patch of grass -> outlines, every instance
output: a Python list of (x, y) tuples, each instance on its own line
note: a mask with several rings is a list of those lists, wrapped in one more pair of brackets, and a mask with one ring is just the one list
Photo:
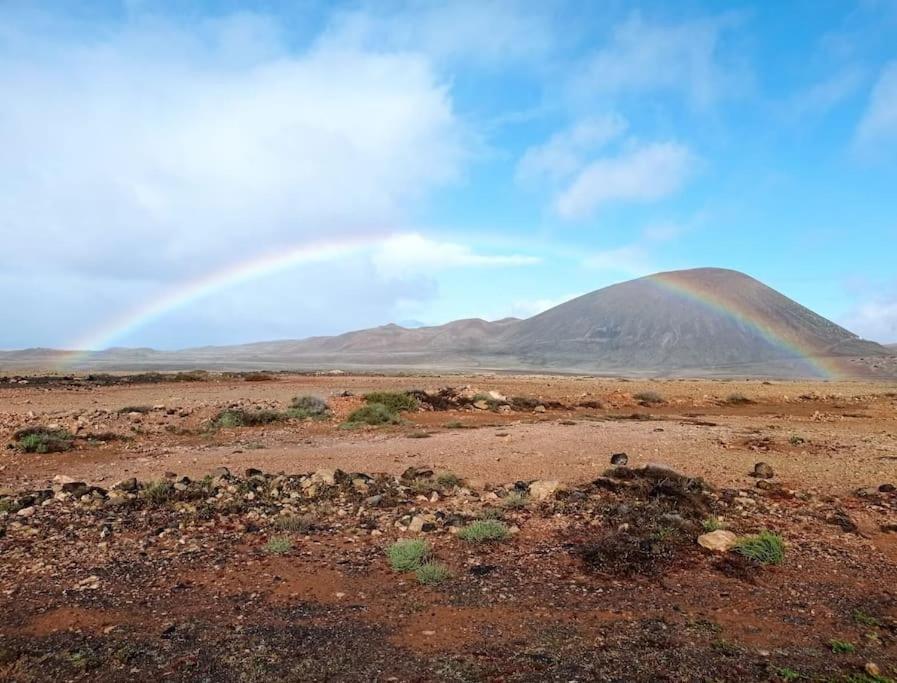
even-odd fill
[(710, 516), (702, 520), (701, 524), (704, 531), (709, 533), (715, 531), (725, 528), (723, 524), (716, 516)]
[(407, 571), (416, 570), (421, 567), (430, 552), (429, 544), (425, 541), (418, 539), (404, 539), (396, 542), (388, 548), (387, 553), (391, 567), (396, 571)]
[(507, 538), (509, 534), (509, 530), (503, 522), (493, 519), (477, 520), (458, 532), (457, 536), (462, 540), (473, 543), (494, 542), (503, 540)]
[(234, 409), (227, 409), (218, 413), (212, 423), (213, 427), (218, 428), (230, 428), (250, 426), (258, 426), (280, 421), (284, 419), (284, 414), (276, 411), (263, 409), (256, 410)]
[(726, 399), (726, 403), (733, 405), (742, 405), (753, 404), (754, 401), (740, 393), (731, 393)]
[(10, 512), (16, 507), (15, 502), (12, 498), (4, 498), (0, 500), (0, 512)]
[(445, 565), (435, 561), (428, 561), (417, 568), (415, 574), (417, 581), (424, 585), (438, 585), (451, 577), (451, 573)]
[(283, 537), (273, 537), (265, 544), (265, 551), (271, 554), (284, 554), (292, 550), (293, 544), (290, 539)]
[(462, 481), (460, 477), (454, 473), (450, 472), (441, 472), (436, 477), (436, 484), (443, 488), (452, 488), (461, 485)]
[(737, 541), (735, 548), (742, 555), (760, 564), (769, 565), (780, 565), (784, 559), (785, 545), (782, 537), (765, 529), (760, 534), (743, 537)]
[(310, 395), (302, 395), (294, 398), (286, 412), (289, 417), (300, 419), (312, 419), (317, 420), (324, 419), (331, 413), (328, 404), (322, 399), (318, 397)]
[(788, 667), (782, 667), (777, 670), (776, 674), (781, 680), (786, 681), (795, 681), (801, 678), (801, 674), (798, 672)]
[(501, 500), (501, 505), (508, 509), (521, 509), (526, 508), (529, 504), (529, 496), (519, 491), (513, 491)]
[(856, 650), (855, 645), (851, 642), (832, 639), (829, 643), (832, 652), (836, 654), (851, 654)]
[(365, 395), (364, 398), (367, 404), (379, 404), (388, 408), (391, 412), (396, 413), (418, 409), (417, 408), (419, 404), (416, 398), (407, 392), (372, 392)]
[(806, 439), (797, 435), (792, 435), (789, 439), (789, 443), (793, 446), (798, 446), (806, 443)]
[(875, 617), (861, 610), (858, 609), (853, 611), (853, 620), (857, 623), (865, 626), (876, 627), (880, 625), (880, 621)]
[(274, 521), (274, 525), (278, 530), (286, 532), (305, 534), (311, 533), (317, 529), (318, 525), (314, 517), (310, 515), (291, 515), (279, 517)]
[(513, 410), (518, 411), (531, 411), (541, 404), (541, 400), (531, 397), (515, 396), (508, 399)]
[(472, 403), (482, 402), (486, 403), (489, 410), (497, 411), (500, 406), (507, 404), (504, 402), (484, 393), (479, 393), (472, 397)]
[(145, 499), (155, 504), (161, 504), (170, 500), (176, 492), (173, 485), (169, 480), (164, 480), (152, 481), (147, 483), (143, 491), (143, 495)]
[(262, 372), (250, 372), (243, 375), (243, 381), (248, 382), (259, 382), (272, 381), (275, 379), (272, 375)]
[(34, 427), (17, 431), (13, 437), (16, 443), (16, 447), (23, 452), (40, 454), (69, 451), (73, 446), (74, 436), (64, 429), (51, 429), (44, 427)]
[(119, 409), (116, 412), (120, 414), (135, 413), (145, 414), (150, 412), (153, 410), (152, 406), (140, 405), (135, 406), (126, 406)]
[(664, 403), (664, 399), (658, 392), (652, 391), (643, 391), (634, 395), (634, 399), (644, 405), (655, 405)]
[(400, 419), (396, 412), (384, 404), (376, 403), (370, 403), (352, 412), (348, 417), (342, 427), (349, 428), (365, 425), (376, 426), (391, 424), (398, 424)]

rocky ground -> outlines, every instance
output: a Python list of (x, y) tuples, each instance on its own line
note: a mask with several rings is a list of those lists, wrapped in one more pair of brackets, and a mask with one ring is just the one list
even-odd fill
[[(897, 393), (886, 385), (694, 382), (629, 382), (580, 378), (258, 376), (205, 378), (187, 382), (50, 382), (30, 377), (0, 384), (0, 438), (10, 445), (0, 463), (0, 680), (174, 680), (617, 681), (770, 680), (889, 681), (897, 675)], [(393, 426), (341, 428), (366, 391), (419, 388), (418, 405)], [(326, 399), (331, 412), (321, 420), (286, 418), (260, 426), (215, 426), (223, 409), (286, 411), (292, 397), (308, 392)], [(402, 539), (423, 539), (442, 570), (434, 575), (393, 568), (389, 548)], [(68, 432), (68, 451), (23, 453), (15, 435), (39, 427)], [(782, 537), (785, 554), (770, 564), (747, 552), (744, 540), (765, 530)], [(491, 528), (497, 538), (478, 542), (471, 529)]]

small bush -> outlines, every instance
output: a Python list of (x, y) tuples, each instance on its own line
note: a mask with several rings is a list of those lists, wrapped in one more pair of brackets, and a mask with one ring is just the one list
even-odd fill
[(735, 549), (744, 556), (760, 564), (769, 565), (780, 565), (784, 559), (785, 545), (782, 537), (765, 529), (760, 534), (744, 537), (738, 540)]
[(518, 411), (531, 411), (541, 404), (541, 400), (531, 397), (515, 396), (510, 398), (510, 404), (513, 410)]
[(243, 381), (248, 382), (262, 382), (271, 381), (275, 379), (272, 375), (262, 372), (250, 372), (243, 375)]
[(751, 404), (755, 402), (740, 393), (734, 393), (729, 395), (726, 399), (726, 403), (733, 405), (742, 405)]
[(437, 475), (436, 480), (437, 485), (443, 488), (453, 488), (460, 485), (462, 482), (461, 478), (457, 475), (451, 472), (444, 472)]
[(489, 410), (497, 411), (499, 407), (506, 404), (505, 402), (495, 398), (488, 394), (483, 393), (479, 393), (472, 397), (472, 403), (482, 402), (486, 403)]
[(293, 545), (290, 539), (283, 537), (274, 537), (269, 539), (265, 547), (266, 552), (273, 554), (284, 554), (292, 550)]
[(284, 419), (284, 415), (276, 411), (259, 409), (261, 410), (228, 409), (219, 412), (212, 423), (215, 428), (229, 428), (264, 425), (279, 421)]
[(508, 537), (509, 533), (507, 526), (503, 522), (493, 519), (486, 519), (477, 521), (460, 530), (457, 535), (462, 540), (474, 543), (478, 543), (500, 541)]
[(663, 404), (664, 400), (660, 394), (654, 391), (644, 391), (634, 395), (634, 399), (643, 404), (650, 405)]
[(353, 427), (361, 425), (367, 425), (376, 426), (390, 424), (398, 424), (400, 419), (396, 412), (387, 407), (386, 405), (378, 403), (371, 403), (353, 411), (348, 417), (344, 427)]
[(506, 496), (501, 502), (502, 506), (508, 509), (521, 509), (526, 507), (529, 503), (529, 497), (524, 493), (517, 491), (513, 491)]
[(396, 571), (404, 571), (417, 570), (424, 562), (430, 551), (429, 546), (426, 541), (418, 539), (408, 539), (398, 541), (389, 547), (387, 553), (391, 567)]
[(415, 570), (415, 574), (417, 581), (424, 585), (438, 585), (451, 577), (451, 573), (447, 567), (439, 562), (430, 561), (423, 564)]
[(310, 515), (291, 515), (279, 517), (274, 521), (275, 528), (285, 532), (307, 534), (316, 530), (318, 526), (314, 518)]
[(829, 644), (832, 652), (838, 654), (849, 654), (854, 652), (856, 648), (852, 643), (835, 639), (832, 639)]
[(168, 501), (173, 497), (175, 490), (173, 485), (169, 480), (161, 480), (147, 483), (143, 491), (143, 496), (149, 501), (156, 504), (160, 504)]
[(364, 396), (366, 403), (370, 404), (379, 404), (385, 406), (393, 413), (397, 413), (416, 409), (419, 405), (417, 399), (407, 392), (372, 392)]
[(74, 436), (64, 429), (50, 429), (43, 427), (36, 427), (20, 430), (14, 434), (17, 448), (23, 452), (39, 454), (69, 451), (73, 445)]
[(145, 414), (150, 412), (154, 409), (151, 406), (140, 405), (136, 406), (126, 406), (119, 409), (116, 411), (120, 414), (136, 413)]
[(407, 434), (407, 438), (418, 439), (429, 438), (433, 435), (429, 432), (420, 430), (416, 430)]
[(300, 419), (324, 419), (329, 415), (330, 411), (328, 404), (322, 399), (318, 397), (310, 395), (304, 395), (293, 398), (287, 413), (290, 417)]
[(793, 446), (798, 446), (806, 443), (806, 439), (797, 435), (792, 435), (789, 439), (789, 443)]
[(714, 516), (710, 516), (702, 520), (701, 524), (704, 531), (709, 533), (710, 532), (716, 531), (724, 528), (724, 526), (718, 518)]
[(879, 619), (861, 610), (854, 610), (853, 614), (853, 618), (856, 623), (866, 626), (876, 627), (880, 625)]

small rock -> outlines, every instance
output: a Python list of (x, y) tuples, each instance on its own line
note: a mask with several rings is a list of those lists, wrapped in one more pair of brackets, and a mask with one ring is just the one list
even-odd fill
[(876, 663), (872, 662), (867, 662), (864, 667), (865, 673), (871, 677), (878, 679), (881, 675), (881, 671), (880, 668)]
[(32, 516), (36, 513), (36, 509), (33, 505), (28, 507), (25, 507), (19, 510), (17, 513), (18, 516), (27, 518)]
[(479, 410), (486, 410), (489, 408), (489, 404), (483, 400), (479, 400), (472, 403), (473, 407)]
[(764, 462), (759, 462), (755, 464), (752, 476), (753, 476), (759, 479), (770, 479), (774, 477), (774, 472), (771, 466)]
[(131, 478), (122, 480), (113, 485), (111, 489), (118, 491), (132, 492), (137, 491), (138, 487), (138, 483), (136, 478)]
[(886, 484), (882, 484), (878, 487), (878, 491), (882, 493), (891, 493), (897, 491), (897, 486), (889, 483), (884, 483)]
[(547, 408), (543, 405), (540, 404), (536, 406), (535, 407), (533, 411), (535, 413), (545, 413)]
[(555, 495), (557, 491), (561, 488), (560, 482), (552, 480), (537, 480), (529, 485), (529, 492), (531, 497), (538, 501), (543, 501)]
[(331, 486), (336, 485), (336, 470), (332, 469), (319, 469), (314, 472), (311, 477), (311, 482)]
[(615, 453), (611, 455), (610, 461), (613, 466), (626, 466), (628, 462), (628, 455), (625, 453)]
[(722, 529), (700, 535), (697, 540), (698, 544), (707, 549), (716, 552), (725, 552), (731, 549), (735, 544), (738, 538), (736, 534), (730, 531)]

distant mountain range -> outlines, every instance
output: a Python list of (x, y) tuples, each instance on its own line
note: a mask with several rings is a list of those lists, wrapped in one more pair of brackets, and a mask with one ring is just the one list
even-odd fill
[[(502, 370), (672, 376), (753, 376), (760, 377), (897, 376), (897, 354), (881, 345), (862, 339), (745, 274), (726, 269), (704, 268), (656, 274), (607, 287), (574, 299), (525, 320), (510, 318), (492, 322), (479, 319), (460, 320), (434, 327), (405, 328), (394, 324), (333, 336), (170, 351), (147, 349), (110, 349), (79, 358), (74, 369), (95, 371), (198, 368), (217, 369), (265, 369)], [(63, 352), (41, 349), (0, 353), (0, 368), (52, 366), (66, 357)]]

